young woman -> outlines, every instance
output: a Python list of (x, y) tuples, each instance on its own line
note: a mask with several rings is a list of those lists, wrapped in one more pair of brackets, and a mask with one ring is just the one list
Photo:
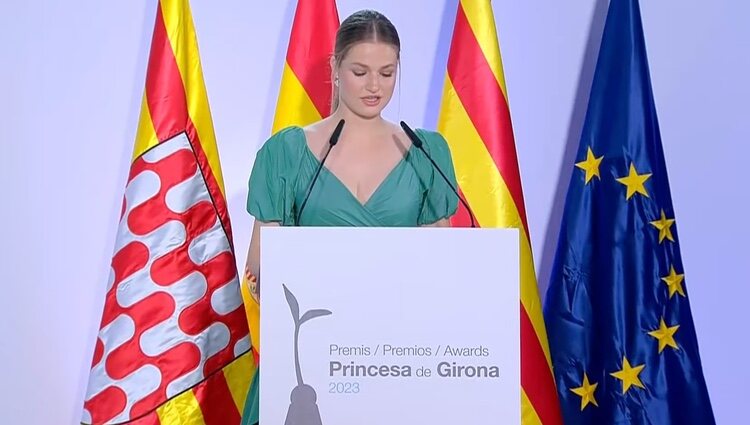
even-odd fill
[[(258, 152), (249, 182), (248, 212), (256, 218), (247, 260), (246, 277), (255, 301), (259, 300), (259, 278), (260, 226), (377, 226), (382, 227), (405, 226), (449, 226), (449, 219), (457, 210), (458, 198), (422, 152), (415, 148), (399, 126), (384, 119), (380, 114), (392, 97), (397, 78), (400, 52), (400, 41), (395, 26), (383, 15), (370, 9), (354, 13), (342, 22), (336, 35), (335, 50), (331, 62), (334, 91), (331, 116), (304, 128), (288, 127), (273, 135)], [(448, 146), (443, 137), (436, 132), (416, 130), (425, 149), (455, 186), (455, 175)], [(337, 144), (331, 150), (311, 190), (311, 182), (329, 146), (329, 139), (342, 118), (346, 121)], [(249, 416), (257, 418), (257, 386), (254, 382), (243, 423), (251, 423)]]

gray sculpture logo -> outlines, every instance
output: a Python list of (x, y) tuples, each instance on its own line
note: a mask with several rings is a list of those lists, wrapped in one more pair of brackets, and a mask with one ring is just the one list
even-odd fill
[(291, 311), (295, 326), (294, 341), (294, 346), (295, 368), (297, 381), (297, 385), (292, 391), (290, 397), (290, 404), (285, 421), (285, 425), (322, 425), (319, 409), (316, 403), (317, 399), (316, 393), (313, 387), (304, 383), (302, 376), (299, 358), (299, 334), (301, 325), (306, 322), (316, 317), (331, 315), (331, 311), (323, 309), (315, 309), (307, 311), (300, 318), (299, 311), (299, 305), (296, 298), (286, 286), (282, 285), (284, 290), (286, 299)]

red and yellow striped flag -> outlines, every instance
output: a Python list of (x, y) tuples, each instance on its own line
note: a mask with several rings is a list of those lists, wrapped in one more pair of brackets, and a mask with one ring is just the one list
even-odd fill
[(135, 145), (118, 228), (104, 308), (85, 400), (82, 422), (88, 424), (176, 425), (181, 424), (231, 425), (240, 423), (243, 404), (255, 369), (240, 291), (220, 163), (188, 0), (159, 0)]
[[(291, 32), (273, 126), (273, 133), (291, 125), (304, 126), (322, 119), (330, 114), (332, 95), (332, 89), (330, 60), (333, 54), (336, 32), (339, 26), (339, 19), (335, 0), (299, 0), (297, 6)], [(260, 346), (259, 327), (259, 305), (249, 292), (247, 282), (243, 282), (242, 291), (246, 307), (252, 340), (252, 345), (257, 355)]]
[[(460, 189), (473, 211), (479, 224), (484, 227), (512, 227), (521, 229), (521, 289), (521, 347), (522, 423), (527, 424), (562, 424), (552, 372), (548, 344), (537, 285), (527, 223), (522, 190), (500, 53), (492, 8), (489, 0), (461, 0), (458, 7), (445, 80), (438, 129), (448, 140), (453, 158)], [(468, 213), (463, 209), (453, 218), (453, 226), (466, 226), (469, 221)]]
[(334, 52), (335, 36), (339, 26), (339, 19), (335, 0), (299, 0), (291, 32), (273, 126), (274, 133), (283, 128), (292, 125), (305, 126), (330, 115), (332, 96), (332, 88), (330, 60)]

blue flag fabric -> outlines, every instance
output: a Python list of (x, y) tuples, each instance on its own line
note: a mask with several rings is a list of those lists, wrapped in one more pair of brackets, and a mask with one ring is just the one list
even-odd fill
[(679, 241), (650, 81), (638, 0), (611, 0), (575, 166), (568, 191), (555, 261), (545, 305), (545, 317), (557, 387), (566, 424), (715, 424), (702, 369), (679, 247)]

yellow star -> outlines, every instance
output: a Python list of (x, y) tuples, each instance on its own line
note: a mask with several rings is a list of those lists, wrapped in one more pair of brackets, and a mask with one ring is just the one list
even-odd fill
[(651, 221), (650, 224), (657, 228), (659, 231), (659, 244), (666, 238), (670, 241), (674, 242), (673, 236), (671, 232), (671, 227), (674, 223), (676, 219), (667, 219), (664, 211), (662, 208), (661, 213), (661, 218), (655, 221)]
[(677, 292), (684, 297), (686, 296), (683, 288), (682, 283), (684, 279), (684, 274), (677, 274), (673, 266), (671, 266), (669, 275), (661, 278), (667, 285), (669, 290), (669, 298), (671, 299), (673, 295)]
[(647, 333), (651, 336), (657, 339), (659, 343), (659, 352), (660, 354), (667, 345), (675, 349), (679, 349), (674, 339), (674, 335), (678, 329), (679, 325), (668, 327), (666, 325), (663, 318), (661, 318), (660, 325), (659, 329)]
[(610, 374), (610, 375), (622, 381), (623, 387), (622, 393), (625, 394), (632, 385), (645, 389), (645, 388), (638, 376), (645, 367), (644, 364), (633, 367), (632, 368), (626, 357), (623, 357), (623, 369)]
[(644, 186), (645, 181), (651, 177), (652, 173), (638, 174), (632, 162), (631, 163), (628, 176), (615, 179), (619, 182), (627, 187), (626, 200), (629, 200), (636, 192), (648, 197), (650, 197)]
[(601, 179), (599, 171), (599, 166), (603, 158), (603, 156), (596, 158), (593, 152), (590, 147), (588, 147), (586, 160), (576, 163), (575, 166), (585, 171), (585, 182), (586, 184), (595, 176)]
[(599, 383), (589, 383), (586, 373), (584, 373), (582, 386), (575, 388), (570, 388), (570, 391), (580, 396), (581, 396), (581, 412), (590, 403), (598, 407), (598, 404), (594, 396), (595, 391)]

